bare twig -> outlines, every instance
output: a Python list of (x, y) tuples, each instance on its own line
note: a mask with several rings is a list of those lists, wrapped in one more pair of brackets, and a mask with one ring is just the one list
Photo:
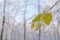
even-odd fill
[[(38, 0), (38, 13), (40, 13), (40, 0)], [(41, 29), (39, 29), (39, 40), (41, 40)]]
[(4, 29), (5, 17), (5, 12), (6, 4), (6, 0), (4, 0), (4, 4), (3, 13), (3, 18), (2, 25), (1, 36), (1, 40), (3, 40), (3, 35)]
[(49, 11), (53, 9), (58, 3), (59, 1), (60, 3), (60, 0), (56, 2), (49, 10)]

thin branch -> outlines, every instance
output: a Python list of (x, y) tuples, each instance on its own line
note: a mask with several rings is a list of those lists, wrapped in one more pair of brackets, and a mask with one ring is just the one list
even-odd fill
[(26, 0), (25, 5), (24, 16), (23, 14), (24, 18), (23, 17), (24, 21), (24, 40), (26, 40), (26, 18), (25, 20), (26, 16), (25, 18), (27, 6), (27, 2)]
[(2, 25), (1, 36), (1, 40), (3, 40), (3, 35), (4, 29), (5, 17), (5, 12), (6, 4), (6, 0), (4, 0), (4, 4), (3, 13), (3, 18)]
[(58, 1), (48, 10), (52, 10), (58, 3), (59, 1), (60, 3), (60, 0)]
[[(40, 0), (38, 0), (38, 13), (40, 13)], [(41, 40), (41, 29), (39, 29), (39, 40)]]

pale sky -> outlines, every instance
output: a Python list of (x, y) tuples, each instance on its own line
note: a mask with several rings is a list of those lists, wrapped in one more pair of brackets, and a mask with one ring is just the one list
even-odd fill
[[(16, 13), (16, 19), (15, 17), (16, 22), (23, 22), (23, 17), (25, 6), (24, 8), (25, 3), (23, 2), (26, 0), (5, 0), (8, 2), (6, 3), (10, 3), (8, 4), (7, 4), (6, 8), (6, 12), (9, 12), (13, 17)], [(37, 0), (29, 0), (28, 3), (26, 11), (26, 20), (33, 16), (34, 15), (38, 14), (38, 10), (36, 9), (39, 8), (35, 5), (39, 5), (38, 4)], [(40, 4), (41, 8), (40, 6), (40, 11), (45, 8), (45, 5), (49, 5), (50, 7), (58, 0), (51, 0), (53, 1), (49, 0), (40, 0)], [(27, 23), (30, 23), (31, 21), (32, 20), (28, 20)], [(1, 4), (4, 0), (0, 0), (0, 2)]]
[[(33, 16), (34, 14), (38, 14), (37, 6), (35, 6), (33, 3), (35, 3), (37, 5), (38, 2), (36, 2), (36, 0), (33, 1), (32, 0), (28, 2), (33, 4), (31, 4), (27, 6), (27, 9), (26, 9), (27, 11), (26, 11), (26, 19), (28, 19)], [(47, 0), (40, 0), (40, 6), (44, 7), (44, 5), (46, 5), (46, 3), (48, 2)], [(20, 16), (19, 15), (16, 17), (17, 22), (22, 22), (23, 20), (22, 18), (24, 17), (21, 15)], [(21, 4), (23, 5), (23, 0)], [(31, 20), (28, 21), (28, 24)], [(19, 20), (19, 18), (21, 19)], [(25, 9), (23, 8), (23, 9)], [(19, 12), (20, 13), (20, 12)], [(21, 18), (20, 17), (21, 17)]]

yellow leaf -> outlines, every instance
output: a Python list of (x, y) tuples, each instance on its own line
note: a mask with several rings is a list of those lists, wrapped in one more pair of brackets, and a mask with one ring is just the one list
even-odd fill
[[(35, 27), (35, 23), (39, 21), (43, 21), (43, 17), (42, 19), (43, 15), (44, 14), (39, 14), (32, 20), (31, 29), (34, 29)], [(36, 29), (37, 31), (39, 27), (39, 30), (41, 26), (38, 25)], [(36, 23), (36, 25), (37, 25), (37, 24)]]
[(35, 27), (35, 25), (36, 22), (41, 22), (41, 21), (45, 23), (47, 25), (49, 25), (52, 19), (52, 13), (50, 12), (44, 12), (39, 14), (32, 20), (31, 29), (37, 28), (33, 31), (36, 31), (41, 28), (42, 24), (41, 23), (37, 24), (36, 23), (37, 27)]
[(33, 29), (35, 25), (33, 22), (31, 25), (31, 29)]
[(49, 13), (46, 13), (43, 19), (45, 24), (49, 25), (52, 19), (52, 15), (51, 12), (47, 12)]
[(43, 15), (42, 12), (41, 14), (38, 14), (32, 21), (32, 22), (36, 22), (41, 20), (42, 21), (44, 20), (42, 19)]
[(34, 32), (40, 29), (42, 25), (43, 24), (38, 23), (40, 24), (37, 24), (37, 26), (35, 30), (34, 31)]

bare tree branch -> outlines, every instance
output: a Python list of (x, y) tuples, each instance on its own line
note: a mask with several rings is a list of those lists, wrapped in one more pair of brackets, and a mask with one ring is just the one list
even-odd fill
[(25, 5), (24, 16), (23, 14), (24, 18), (23, 17), (24, 21), (24, 40), (26, 40), (26, 21), (25, 17), (26, 19), (25, 15), (26, 15), (27, 3), (28, 1), (27, 0), (25, 1)]
[(51, 10), (56, 6), (59, 1), (60, 3), (60, 0), (56, 2), (49, 10)]
[(4, 0), (4, 4), (3, 13), (3, 18), (2, 25), (1, 36), (1, 40), (3, 40), (3, 35), (4, 29), (5, 17), (5, 12), (6, 4), (6, 0)]
[[(40, 0), (38, 0), (38, 13), (40, 13)], [(39, 40), (41, 40), (41, 29), (39, 29)]]

